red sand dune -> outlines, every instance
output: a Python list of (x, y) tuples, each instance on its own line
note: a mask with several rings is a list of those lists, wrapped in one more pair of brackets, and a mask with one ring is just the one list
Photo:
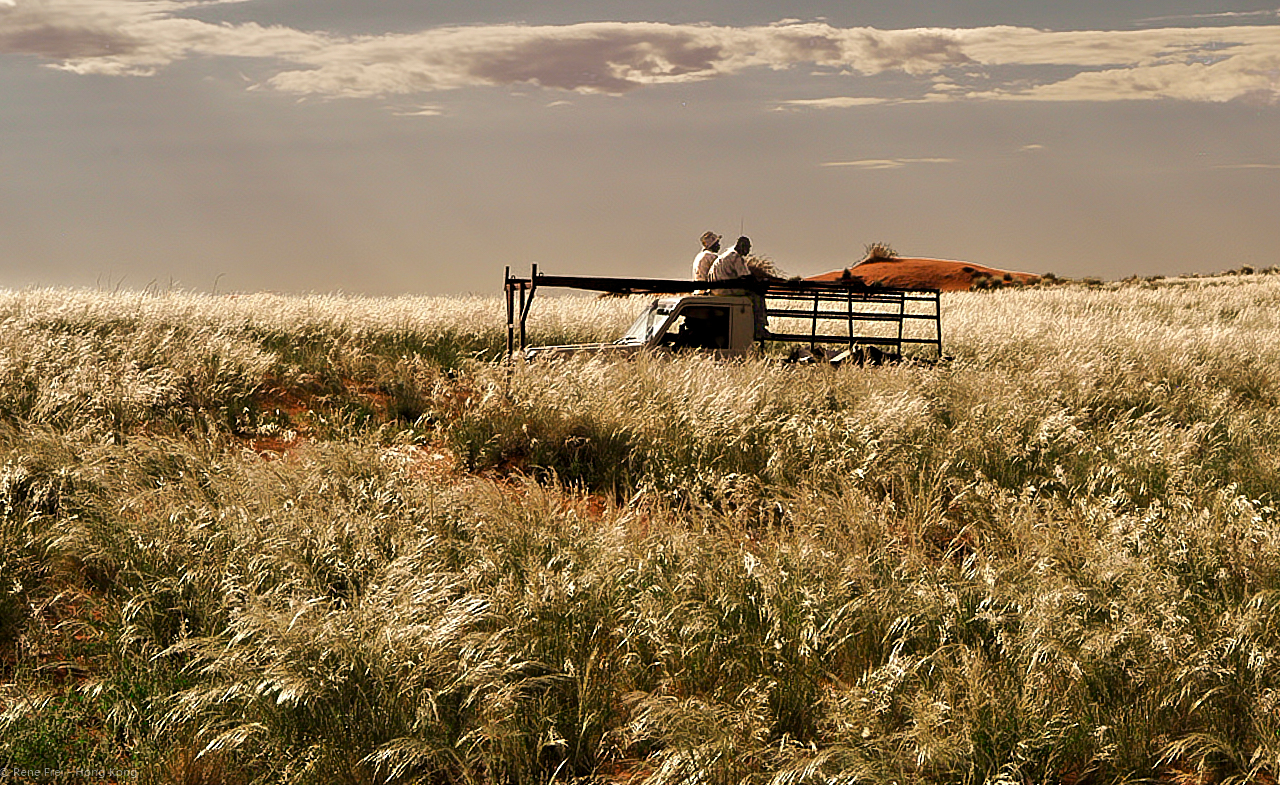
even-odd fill
[(866, 260), (848, 269), (831, 271), (805, 278), (814, 281), (836, 281), (848, 277), (854, 277), (866, 283), (898, 288), (935, 288), (944, 291), (965, 291), (973, 288), (975, 281), (984, 277), (1007, 284), (1014, 283), (1036, 283), (1041, 276), (1028, 273), (1000, 270), (966, 262), (923, 258), (895, 258), (878, 258)]

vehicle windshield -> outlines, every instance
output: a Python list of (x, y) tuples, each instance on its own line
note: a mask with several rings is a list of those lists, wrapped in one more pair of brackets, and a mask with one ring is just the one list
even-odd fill
[(647, 343), (661, 328), (666, 322), (671, 312), (671, 305), (655, 302), (639, 316), (617, 343)]

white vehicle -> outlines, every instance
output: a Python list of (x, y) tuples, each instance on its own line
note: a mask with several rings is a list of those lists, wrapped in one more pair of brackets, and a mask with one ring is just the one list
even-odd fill
[[(936, 289), (907, 290), (865, 286), (858, 283), (743, 278), (716, 284), (728, 288), (705, 294), (706, 282), (682, 280), (553, 276), (539, 274), (535, 265), (529, 278), (514, 278), (507, 267), (505, 285), (507, 305), (508, 357), (532, 358), (570, 355), (583, 352), (628, 354), (644, 350), (663, 352), (686, 350), (706, 352), (723, 357), (740, 357), (760, 352), (766, 342), (806, 344), (812, 352), (826, 346), (824, 354), (833, 355), (832, 347), (852, 353), (862, 347), (884, 356), (941, 356), (939, 293)], [(622, 337), (610, 343), (528, 346), (527, 320), (537, 288), (562, 287), (622, 294), (657, 294)], [(757, 309), (763, 309), (768, 330), (757, 336)]]

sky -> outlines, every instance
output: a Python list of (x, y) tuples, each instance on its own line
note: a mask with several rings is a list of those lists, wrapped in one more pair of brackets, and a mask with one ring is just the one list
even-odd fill
[(529, 3), (500, 0), (0, 0), (0, 286), (389, 295), (499, 293), (505, 268), (561, 274), (686, 277), (704, 231), (751, 236), (755, 251), (791, 275), (815, 274), (857, 263), (870, 243), (885, 242), (902, 255), (962, 260), (1002, 269), (1110, 279), (1280, 265), (1280, 11), (1275, 0), (844, 0), (608, 0)]

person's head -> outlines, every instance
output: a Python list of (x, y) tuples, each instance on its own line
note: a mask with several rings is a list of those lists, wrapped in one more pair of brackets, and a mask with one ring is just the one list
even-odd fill
[(718, 249), (721, 236), (711, 231), (707, 231), (700, 237), (702, 246), (706, 250), (716, 250)]
[(735, 243), (734, 250), (743, 256), (747, 255), (750, 251), (751, 247), (751, 242), (747, 236), (740, 236)]

